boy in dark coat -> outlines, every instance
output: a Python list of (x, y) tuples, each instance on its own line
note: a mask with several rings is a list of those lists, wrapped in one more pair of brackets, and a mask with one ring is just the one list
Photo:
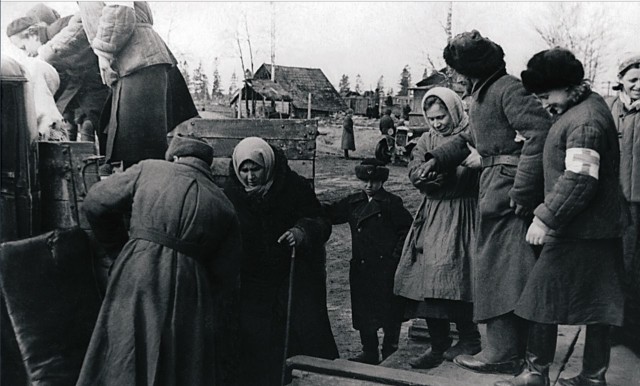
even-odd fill
[(402, 301), (393, 294), (394, 275), (398, 264), (404, 241), (412, 222), (412, 216), (403, 205), (402, 199), (384, 189), (383, 184), (388, 179), (389, 171), (382, 162), (375, 159), (367, 159), (355, 168), (356, 176), (363, 181), (363, 189), (325, 207), (333, 224), (349, 223), (352, 235), (352, 258), (350, 268), (350, 279), (353, 327), (360, 332), (363, 352), (349, 360), (376, 365), (380, 362), (377, 331), (381, 327), (384, 332), (382, 354), (383, 360), (397, 350), (401, 324), (403, 319)]

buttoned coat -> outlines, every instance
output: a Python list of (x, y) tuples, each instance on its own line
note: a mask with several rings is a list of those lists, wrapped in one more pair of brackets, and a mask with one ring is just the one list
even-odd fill
[(350, 195), (335, 203), (325, 206), (334, 224), (349, 223), (352, 236), (352, 257), (350, 263), (350, 278), (353, 328), (360, 330), (374, 330), (403, 320), (402, 300), (393, 294), (394, 275), (399, 261), (405, 239), (412, 222), (412, 216), (404, 206), (401, 198), (381, 188), (369, 201), (366, 194), (362, 191)]
[(343, 124), (343, 128), (341, 142), (341, 149), (345, 150), (349, 150), (356, 151), (355, 143), (354, 126), (353, 122), (352, 117), (348, 115), (344, 119)]
[[(469, 113), (470, 123), (470, 135), (461, 135), (428, 153), (435, 158), (440, 169), (447, 170), (459, 165), (470, 153), (466, 142), (474, 144), (483, 160), (483, 169), (480, 177), (478, 209), (479, 219), (477, 227), (475, 259), (473, 270), (474, 292), (474, 320), (483, 321), (513, 311), (536, 259), (536, 252), (524, 239), (532, 218), (516, 216), (510, 200), (532, 210), (543, 200), (544, 189), (543, 183), (542, 153), (545, 140), (552, 122), (550, 117), (536, 98), (526, 91), (519, 80), (508, 74), (502, 69), (474, 87)], [(512, 156), (510, 161), (494, 156)]]

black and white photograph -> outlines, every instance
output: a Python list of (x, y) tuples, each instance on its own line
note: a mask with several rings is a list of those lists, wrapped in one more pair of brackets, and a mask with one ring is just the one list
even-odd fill
[(640, 386), (640, 2), (320, 1), (1, 1), (0, 6), (0, 386), (354, 386), (377, 385), (468, 386)]

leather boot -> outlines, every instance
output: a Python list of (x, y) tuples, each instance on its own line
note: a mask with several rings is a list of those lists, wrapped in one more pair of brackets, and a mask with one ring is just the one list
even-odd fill
[(606, 325), (598, 324), (596, 325), (588, 325), (586, 328), (586, 334), (583, 358), (583, 366), (581, 372), (578, 376), (568, 379), (560, 379), (558, 383), (562, 386), (606, 386), (605, 374), (609, 366), (611, 345), (610, 340), (610, 326)]
[(476, 323), (470, 321), (457, 321), (456, 324), (459, 334), (459, 339), (456, 344), (445, 351), (443, 355), (445, 360), (452, 361), (456, 357), (463, 354), (470, 355), (475, 355), (481, 351), (481, 337)]
[(550, 382), (549, 377), (549, 368), (553, 362), (557, 340), (557, 325), (547, 324), (533, 323), (529, 331), (528, 341), (525, 360), (525, 369), (517, 376), (509, 380), (499, 381), (494, 384), (494, 386), (549, 386)]
[(398, 347), (399, 339), (401, 328), (401, 323), (394, 323), (387, 326), (383, 327), (384, 336), (382, 346), (382, 359), (383, 361), (395, 352), (397, 351)]
[(430, 319), (426, 319), (428, 328), (431, 338), (431, 347), (424, 353), (418, 357), (409, 361), (410, 366), (414, 368), (425, 369), (433, 368), (439, 366), (444, 360), (443, 353), (450, 347), (452, 340), (449, 336), (449, 321), (444, 319)]
[(354, 357), (347, 359), (350, 361), (375, 365), (379, 364), (380, 362), (378, 347), (379, 343), (378, 340), (377, 331), (366, 331), (360, 330), (360, 335), (363, 348), (362, 352)]
[(457, 365), (468, 370), (480, 373), (505, 374), (516, 375), (522, 370), (523, 360), (519, 353), (520, 329), (519, 327), (522, 323), (522, 319), (512, 313), (508, 313), (487, 321), (487, 344), (480, 353), (473, 355), (459, 355), (452, 361)]

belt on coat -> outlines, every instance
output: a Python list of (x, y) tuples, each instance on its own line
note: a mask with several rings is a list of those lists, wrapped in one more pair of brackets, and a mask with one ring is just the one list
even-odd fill
[(164, 232), (148, 228), (132, 228), (130, 232), (130, 239), (142, 239), (159, 244), (195, 259), (197, 261), (202, 262), (203, 254), (203, 246), (198, 243), (181, 240)]
[(491, 167), (497, 165), (505, 165), (516, 166), (518, 165), (520, 156), (518, 155), (498, 155), (496, 156), (481, 157), (481, 164), (482, 168)]

